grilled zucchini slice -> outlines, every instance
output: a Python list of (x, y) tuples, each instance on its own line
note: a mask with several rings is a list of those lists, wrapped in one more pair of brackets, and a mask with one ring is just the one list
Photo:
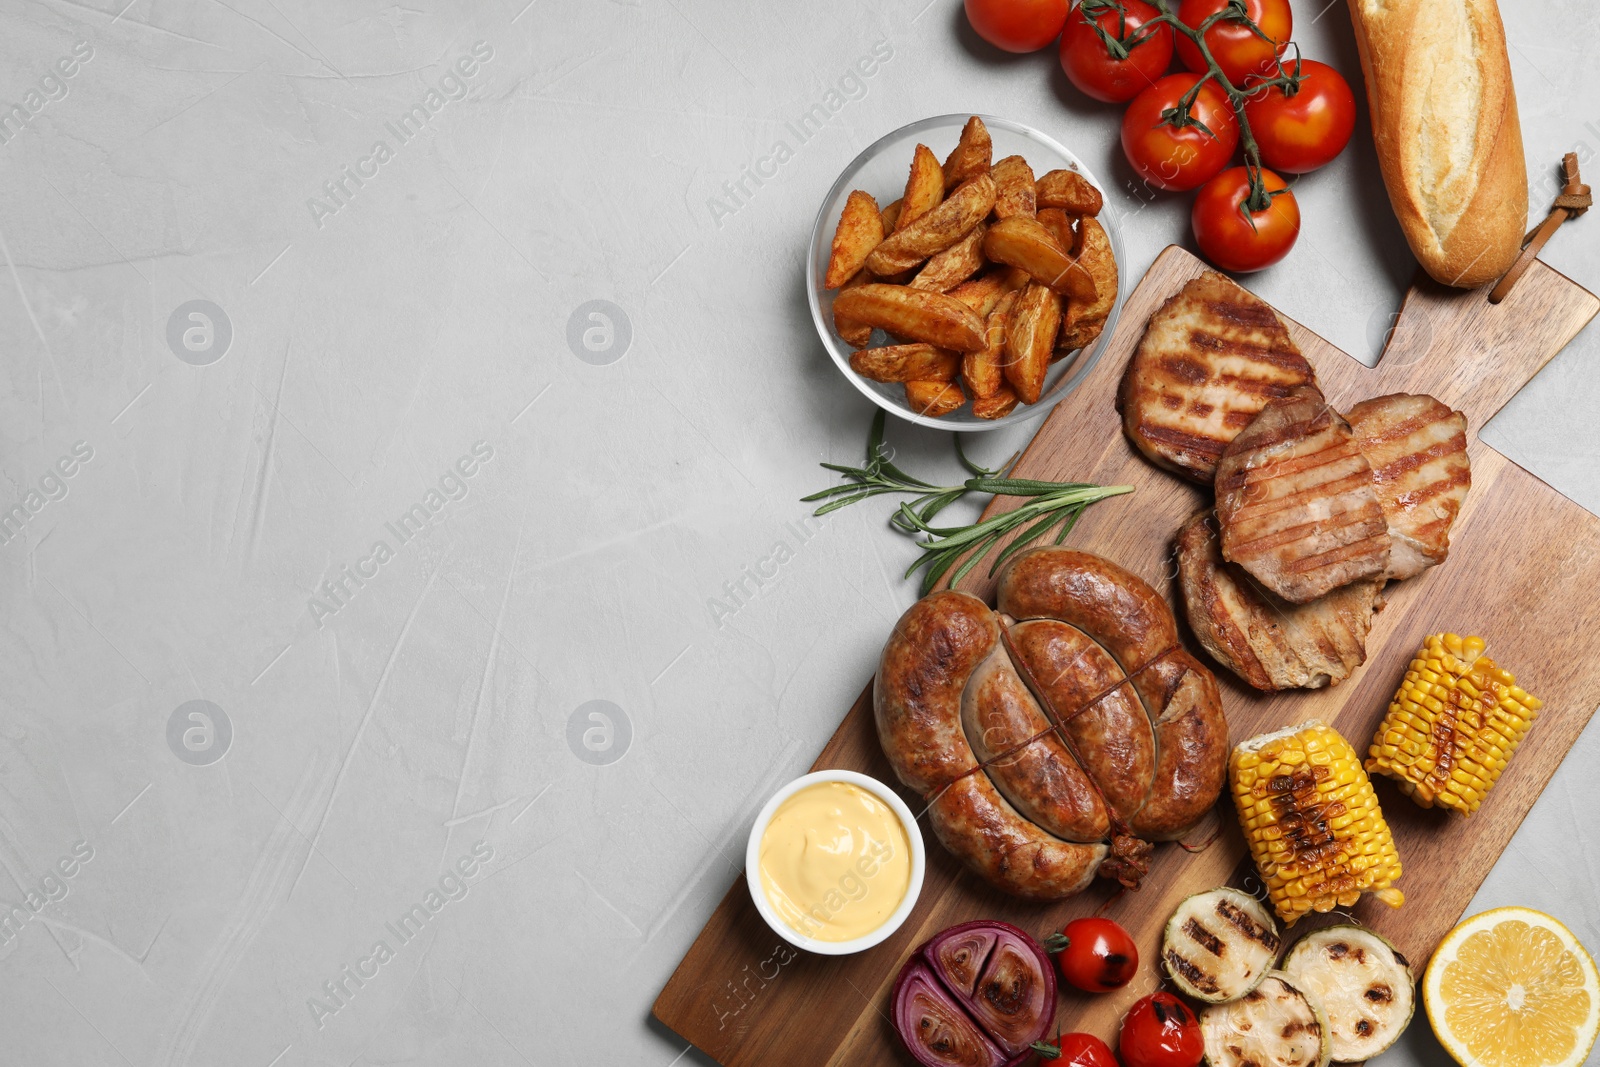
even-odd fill
[(1408, 962), (1387, 940), (1360, 926), (1340, 925), (1313, 931), (1297, 942), (1284, 961), (1283, 970), (1320, 1002), (1326, 1012), (1334, 1061), (1355, 1062), (1370, 1059), (1392, 1046), (1409, 1024), (1415, 1007), (1415, 978)]
[(1209, 1005), (1199, 1014), (1207, 1065), (1216, 1067), (1329, 1067), (1331, 1046), (1325, 1015), (1315, 998), (1282, 971), (1269, 971), (1255, 988), (1234, 1002)]
[(1231, 888), (1221, 888), (1190, 896), (1180, 903), (1165, 928), (1161, 956), (1163, 967), (1182, 993), (1209, 1004), (1236, 1000), (1253, 990), (1273, 966), (1281, 943), (1276, 923), (1267, 908), (1250, 894)]

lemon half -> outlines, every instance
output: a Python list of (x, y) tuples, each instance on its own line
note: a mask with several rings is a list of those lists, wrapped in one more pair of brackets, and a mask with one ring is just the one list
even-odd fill
[(1580, 1067), (1600, 1033), (1600, 975), (1593, 960), (1569, 930), (1553, 917), (1528, 908), (1507, 907), (1487, 911), (1462, 922), (1447, 935), (1430, 960), (1422, 983), (1428, 1019), (1442, 1044), (1463, 1067)]

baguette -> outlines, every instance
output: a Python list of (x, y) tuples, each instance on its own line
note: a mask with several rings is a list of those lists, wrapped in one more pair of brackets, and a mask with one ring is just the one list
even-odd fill
[(1391, 203), (1413, 252), (1426, 271), (1440, 283), (1472, 289), (1501, 276), (1517, 257), (1526, 226), (1528, 193), (1522, 142), (1504, 30), (1495, 0), (1349, 0), (1368, 95), (1377, 154)]

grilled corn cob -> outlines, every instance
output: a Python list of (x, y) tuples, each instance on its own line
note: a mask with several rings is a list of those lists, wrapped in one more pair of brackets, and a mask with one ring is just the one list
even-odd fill
[(1397, 780), (1400, 790), (1424, 807), (1444, 806), (1469, 816), (1477, 810), (1529, 728), (1542, 702), (1516, 685), (1514, 676), (1484, 654), (1485, 643), (1477, 637), (1440, 634), (1428, 637), (1410, 667), (1371, 743), (1366, 769)]
[(1372, 892), (1394, 908), (1403, 903), (1403, 895), (1391, 885), (1402, 874), (1399, 858), (1375, 793), (1355, 751), (1339, 733), (1320, 721), (1312, 720), (1288, 729), (1251, 738), (1234, 749), (1230, 764), (1231, 787), (1244, 835), (1275, 910), (1288, 925), (1310, 911), (1327, 912), (1337, 906), (1352, 907), (1364, 892)]

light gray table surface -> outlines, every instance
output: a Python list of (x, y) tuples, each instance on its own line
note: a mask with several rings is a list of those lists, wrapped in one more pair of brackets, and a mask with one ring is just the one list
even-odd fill
[[(849, 159), (883, 133), (928, 114), (982, 111), (1041, 126), (1104, 175), (1135, 279), (1166, 244), (1187, 240), (1188, 198), (1139, 198), (1116, 143), (1118, 111), (1077, 97), (1049, 52), (1003, 59), (972, 37), (952, 0), (739, 5), (711, 0), (310, 3), (305, 0), (6, 0), (0, 7), (0, 105), (22, 104), (0, 147), (1, 508), (27, 507), (0, 550), (0, 902), (23, 909), (0, 949), (0, 1062), (13, 1065), (702, 1063), (648, 1014), (650, 1002), (740, 868), (749, 820), (773, 788), (806, 769), (869, 675), (888, 626), (915, 596), (900, 574), (911, 554), (874, 503), (805, 526), (800, 495), (831, 483), (817, 462), (858, 456), (871, 409), (828, 361), (806, 311), (801, 260), (819, 200)], [(1248, 283), (1287, 314), (1369, 361), (1413, 269), (1382, 191), (1364, 118), (1350, 151), (1297, 186), (1306, 228), (1290, 259)], [(1600, 8), (1574, 0), (1519, 0), (1504, 5), (1537, 210), (1547, 206), (1560, 153), (1600, 148)], [(1519, 902), (1551, 911), (1600, 948), (1594, 785), (1600, 728), (1590, 728), (1519, 832), (1472, 908)], [(1590, 327), (1484, 431), (1491, 444), (1592, 510), (1600, 507), (1600, 333)], [(1359, 72), (1344, 4), (1296, 1), (1297, 37), (1308, 55)], [(1545, 260), (1600, 290), (1600, 221), (1580, 220), (1554, 238)], [(905, 463), (955, 476), (946, 435), (894, 427)], [(782, 140), (791, 151), (735, 201), (724, 190)], [(1444, 1059), (1421, 1024), (1384, 1065)], [(802, 144), (787, 126), (833, 91), (840, 106)], [(1023, 426), (975, 442), (980, 458), (1001, 460), (1032, 433)], [(847, 77), (877, 47), (871, 78)]]

